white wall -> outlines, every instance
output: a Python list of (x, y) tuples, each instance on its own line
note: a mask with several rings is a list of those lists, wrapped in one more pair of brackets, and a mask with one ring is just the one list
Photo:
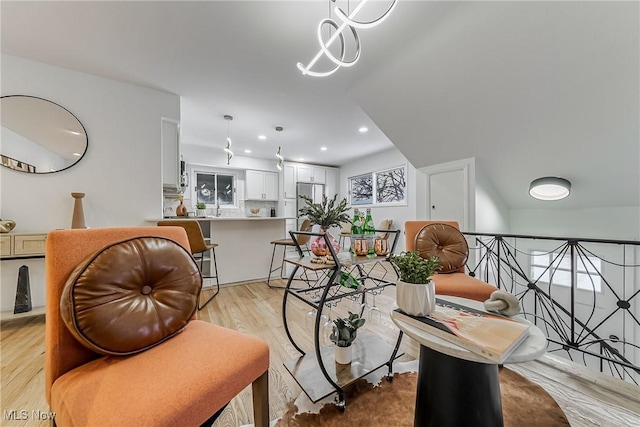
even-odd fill
[[(70, 227), (74, 203), (70, 192), (86, 192), (83, 202), (87, 227), (150, 225), (143, 220), (158, 217), (162, 211), (161, 166), (161, 117), (180, 120), (180, 101), (178, 96), (2, 54), (1, 95), (32, 95), (50, 100), (66, 108), (77, 116), (87, 130), (89, 144), (84, 159), (69, 169), (58, 173), (42, 175), (21, 173), (0, 167), (0, 218), (16, 220), (17, 225), (14, 232), (47, 232), (54, 229)], [(17, 275), (16, 261), (2, 261), (2, 310), (12, 307)], [(31, 284), (34, 306), (44, 304), (42, 275), (31, 273)], [(22, 261), (27, 264), (38, 263), (30, 270), (38, 270), (43, 260)]]
[(475, 173), (475, 197), (476, 201), (475, 206), (476, 211), (475, 216), (475, 228), (477, 232), (488, 233), (508, 233), (510, 229), (509, 222), (509, 212), (508, 208), (479, 163), (476, 162)]
[(609, 207), (607, 208), (591, 208), (575, 210), (559, 209), (512, 209), (509, 213), (511, 228), (511, 233), (520, 234), (541, 235), (562, 237), (595, 238), (629, 240), (640, 240), (640, 207)]
[(417, 177), (416, 170), (397, 149), (393, 148), (388, 150), (369, 156), (363, 158), (358, 161), (353, 162), (340, 168), (340, 197), (348, 197), (348, 178), (369, 172), (373, 172), (407, 164), (407, 205), (399, 206), (371, 207), (371, 212), (374, 222), (377, 226), (383, 219), (393, 219), (393, 229), (401, 230), (396, 248), (396, 252), (402, 251), (405, 247), (403, 230), (405, 221), (416, 219), (417, 204), (417, 188), (424, 188), (424, 184), (416, 185)]

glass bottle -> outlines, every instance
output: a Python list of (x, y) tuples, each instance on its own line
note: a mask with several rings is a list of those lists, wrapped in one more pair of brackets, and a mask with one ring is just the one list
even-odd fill
[(369, 248), (368, 253), (369, 255), (373, 254), (375, 255), (374, 245), (375, 227), (373, 224), (370, 208), (366, 208), (366, 216), (364, 222), (363, 229), (363, 233), (367, 239), (369, 244)]
[(354, 243), (362, 234), (362, 224), (359, 210), (354, 208), (354, 215), (352, 220), (351, 231), (350, 229), (351, 234), (350, 238), (351, 242), (351, 247), (350, 252), (355, 254)]

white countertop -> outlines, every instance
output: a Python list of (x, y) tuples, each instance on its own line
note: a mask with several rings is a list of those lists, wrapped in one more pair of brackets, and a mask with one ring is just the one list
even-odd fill
[(170, 217), (162, 218), (146, 219), (147, 222), (155, 222), (167, 220), (187, 220), (210, 221), (243, 221), (248, 220), (252, 221), (261, 220), (280, 220), (293, 219), (295, 218), (283, 217), (269, 217), (259, 216), (251, 217), (253, 216), (239, 217), (218, 217), (210, 216), (208, 217)]

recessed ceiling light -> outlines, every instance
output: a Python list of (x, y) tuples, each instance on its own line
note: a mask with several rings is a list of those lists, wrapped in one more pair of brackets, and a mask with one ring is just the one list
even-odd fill
[(246, 149), (245, 148), (244, 153), (250, 154), (251, 152), (251, 150), (250, 149)]
[(319, 149), (321, 149), (321, 151), (327, 151), (327, 147), (325, 146), (323, 146)]
[(75, 156), (76, 156), (80, 157), (81, 155), (81, 153), (73, 152), (75, 153), (71, 153)]
[(301, 157), (301, 158), (298, 159), (298, 161), (304, 161), (305, 159)]
[(266, 136), (264, 135), (258, 135), (258, 139), (262, 140), (266, 140)]
[(368, 128), (365, 126), (363, 126), (359, 128), (359, 131), (360, 133), (364, 133), (368, 132)]

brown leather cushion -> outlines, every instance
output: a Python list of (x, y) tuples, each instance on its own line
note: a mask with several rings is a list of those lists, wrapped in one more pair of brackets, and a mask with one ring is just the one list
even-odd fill
[(442, 268), (438, 273), (451, 273), (463, 268), (467, 260), (469, 251), (467, 242), (463, 234), (454, 227), (446, 224), (435, 223), (424, 226), (416, 235), (414, 248), (423, 258), (436, 255)]
[(171, 240), (159, 237), (139, 237), (115, 243), (100, 250), (85, 259), (71, 274), (64, 287), (60, 303), (61, 316), (67, 327), (78, 341), (95, 352), (106, 355), (130, 355), (149, 349), (178, 333), (188, 324), (195, 312), (202, 284), (202, 277), (192, 256), (183, 247)]

